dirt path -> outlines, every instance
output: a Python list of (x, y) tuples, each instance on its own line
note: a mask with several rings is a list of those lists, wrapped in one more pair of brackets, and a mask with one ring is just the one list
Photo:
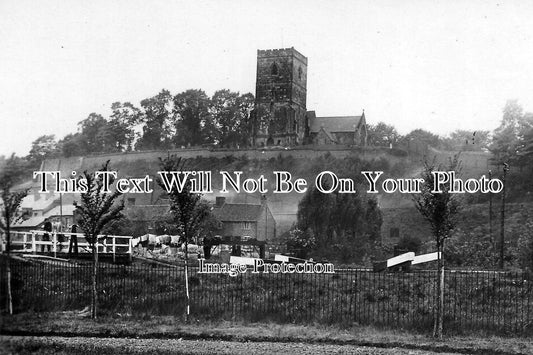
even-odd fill
[[(372, 347), (364, 347), (349, 345), (316, 344), (296, 343), (211, 341), (199, 340), (174, 340), (109, 338), (61, 337), (34, 337), (12, 336), (0, 336), (0, 353), (13, 354), (77, 354), (96, 353), (100, 355), (107, 354), (151, 354), (155, 353), (162, 354), (374, 354), (378, 355), (385, 354), (409, 354), (413, 355), (430, 354), (438, 354), (433, 352), (395, 348), (384, 349)], [(454, 354), (452, 353), (437, 353), (441, 354)]]

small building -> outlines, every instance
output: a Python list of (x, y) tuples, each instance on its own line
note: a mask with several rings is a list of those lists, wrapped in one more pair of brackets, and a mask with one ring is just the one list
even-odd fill
[(264, 258), (265, 245), (276, 237), (276, 226), (275, 221), (266, 201), (266, 197), (262, 197), (261, 204), (235, 203), (225, 203), (225, 197), (217, 197), (213, 212), (214, 216), (221, 222), (221, 228), (218, 232), (222, 239), (222, 243), (231, 245), (236, 249), (241, 245), (258, 245), (260, 248), (260, 255)]

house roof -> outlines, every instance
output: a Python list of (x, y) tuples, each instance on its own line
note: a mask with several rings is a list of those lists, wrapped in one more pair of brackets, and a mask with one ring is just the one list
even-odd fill
[(31, 217), (25, 220), (21, 220), (21, 221), (11, 226), (13, 228), (35, 228), (42, 224), (46, 218), (47, 217), (42, 216), (39, 216), (35, 217)]
[(247, 221), (256, 222), (259, 218), (261, 211), (261, 205), (249, 204), (230, 204), (226, 203), (221, 206), (213, 208), (213, 214), (222, 222), (240, 222)]
[(320, 117), (311, 117), (310, 122), (310, 131), (314, 133), (318, 132), (322, 128), (328, 132), (355, 132), (356, 127), (360, 125), (364, 116), (364, 114), (361, 116), (342, 116)]

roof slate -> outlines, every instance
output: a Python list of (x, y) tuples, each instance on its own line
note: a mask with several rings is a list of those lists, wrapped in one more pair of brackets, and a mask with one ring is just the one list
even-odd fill
[(326, 132), (355, 132), (355, 130), (360, 124), (363, 116), (340, 116), (336, 117), (334, 116), (332, 117), (318, 117), (311, 119), (310, 126), (310, 131), (314, 133), (319, 131), (322, 127)]

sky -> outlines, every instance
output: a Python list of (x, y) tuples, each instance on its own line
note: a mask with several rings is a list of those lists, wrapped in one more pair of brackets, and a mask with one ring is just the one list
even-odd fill
[(309, 0), (305, 1), (162, 1), (96, 1), (0, 0), (0, 155), (27, 155), (34, 139), (45, 134), (54, 134), (58, 139), (77, 130), (77, 124), (93, 112), (108, 116), (112, 102), (131, 102), (138, 105), (141, 100), (155, 95), (164, 88), (175, 94), (191, 88), (202, 89), (211, 95), (218, 89), (255, 93), (256, 50), (293, 47), (308, 58), (307, 109), (316, 111), (319, 116), (360, 115), (364, 108), (368, 124), (374, 124), (380, 121), (394, 125), (402, 135), (418, 127), (443, 136), (457, 129), (492, 130), (498, 126), (506, 100), (516, 99), (526, 111), (533, 111), (533, 1), (430, 1), (426, 0), (374, 1)]

